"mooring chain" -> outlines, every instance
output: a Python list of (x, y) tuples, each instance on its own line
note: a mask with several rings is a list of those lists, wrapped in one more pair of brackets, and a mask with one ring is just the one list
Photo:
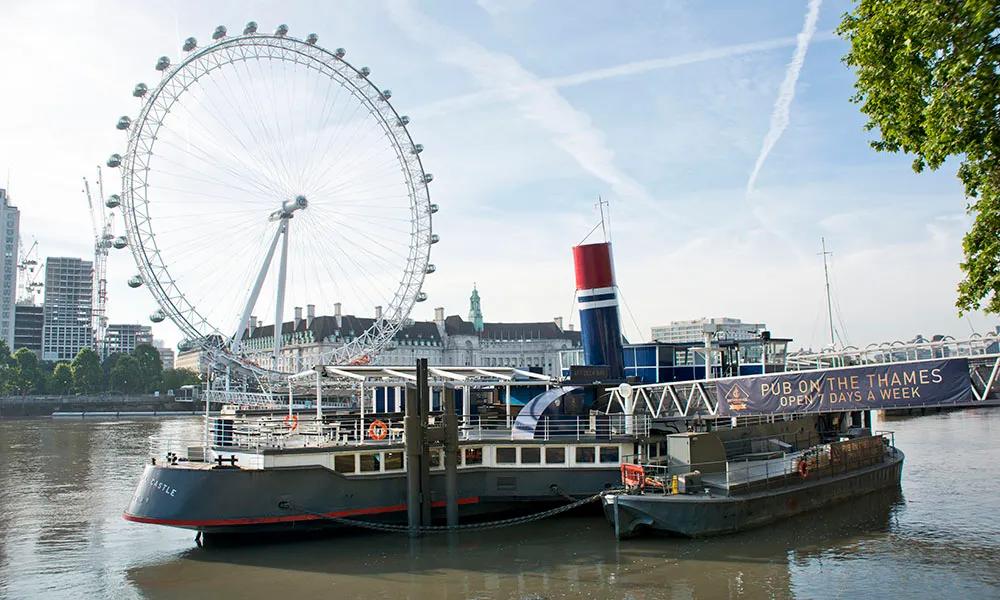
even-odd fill
[(311, 511), (303, 507), (286, 502), (279, 503), (279, 507), (288, 510), (296, 510), (320, 518), (351, 526), (379, 531), (402, 533), (445, 533), (453, 531), (495, 529), (523, 524), (539, 520), (560, 514), (600, 499), (602, 494), (596, 494), (589, 497), (551, 509), (530, 515), (487, 522), (452, 526), (420, 526), (413, 528), (408, 526), (371, 522), (339, 517), (335, 517), (322, 513)]

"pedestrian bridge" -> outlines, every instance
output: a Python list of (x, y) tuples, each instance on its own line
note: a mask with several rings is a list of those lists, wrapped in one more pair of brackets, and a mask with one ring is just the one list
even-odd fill
[(957, 407), (1000, 405), (1000, 336), (988, 335), (959, 340), (950, 338), (932, 342), (871, 344), (864, 348), (849, 347), (835, 352), (790, 355), (782, 373), (641, 385), (624, 384), (611, 389), (610, 409), (619, 408), (626, 413), (645, 413), (657, 418), (761, 416), (891, 409)]

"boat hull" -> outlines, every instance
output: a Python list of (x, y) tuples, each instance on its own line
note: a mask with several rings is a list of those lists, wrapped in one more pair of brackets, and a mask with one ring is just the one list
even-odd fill
[(800, 483), (774, 490), (734, 496), (630, 494), (606, 493), (602, 499), (605, 515), (614, 528), (617, 539), (633, 537), (645, 531), (690, 537), (701, 537), (729, 534), (765, 525), (785, 518), (879, 490), (900, 485), (903, 459), (903, 453), (898, 451), (879, 464), (838, 475)]
[[(260, 469), (210, 468), (147, 465), (124, 516), (126, 520), (191, 529), (209, 533), (255, 532), (339, 526), (331, 517), (377, 522), (406, 523), (406, 473), (349, 477), (320, 466)], [(458, 504), (461, 519), (515, 511), (526, 512), (568, 502), (564, 495), (583, 498), (617, 485), (619, 474), (617, 467), (594, 469), (463, 469), (458, 476)], [(445, 505), (443, 473), (431, 475), (432, 507), (443, 514)]]

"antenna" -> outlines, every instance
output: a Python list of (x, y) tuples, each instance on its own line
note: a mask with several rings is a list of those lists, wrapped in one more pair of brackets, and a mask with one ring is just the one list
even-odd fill
[(831, 293), (827, 260), (827, 256), (834, 253), (826, 251), (825, 242), (825, 237), (821, 237), (822, 250), (821, 254), (823, 258), (824, 271), (825, 279), (826, 295), (828, 307), (828, 312), (830, 333), (831, 345), (835, 345), (834, 322), (833, 323), (832, 308)]
[[(602, 229), (604, 239), (605, 243), (609, 241), (608, 232), (608, 228), (605, 224), (605, 206), (609, 205), (608, 201), (604, 201), (602, 197), (599, 194), (598, 202), (596, 206), (599, 210), (600, 214), (600, 225)], [(608, 216), (608, 220), (610, 220), (610, 213)]]

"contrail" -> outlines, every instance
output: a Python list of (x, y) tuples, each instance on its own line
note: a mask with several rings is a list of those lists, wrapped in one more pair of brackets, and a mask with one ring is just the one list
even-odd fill
[(753, 191), (760, 171), (769, 154), (785, 130), (789, 122), (790, 107), (795, 95), (797, 81), (804, 62), (808, 47), (815, 33), (822, 0), (810, 0), (802, 31), (798, 34), (796, 47), (787, 69), (772, 111), (770, 127), (763, 141), (761, 150), (747, 184), (745, 196), (749, 197)]

